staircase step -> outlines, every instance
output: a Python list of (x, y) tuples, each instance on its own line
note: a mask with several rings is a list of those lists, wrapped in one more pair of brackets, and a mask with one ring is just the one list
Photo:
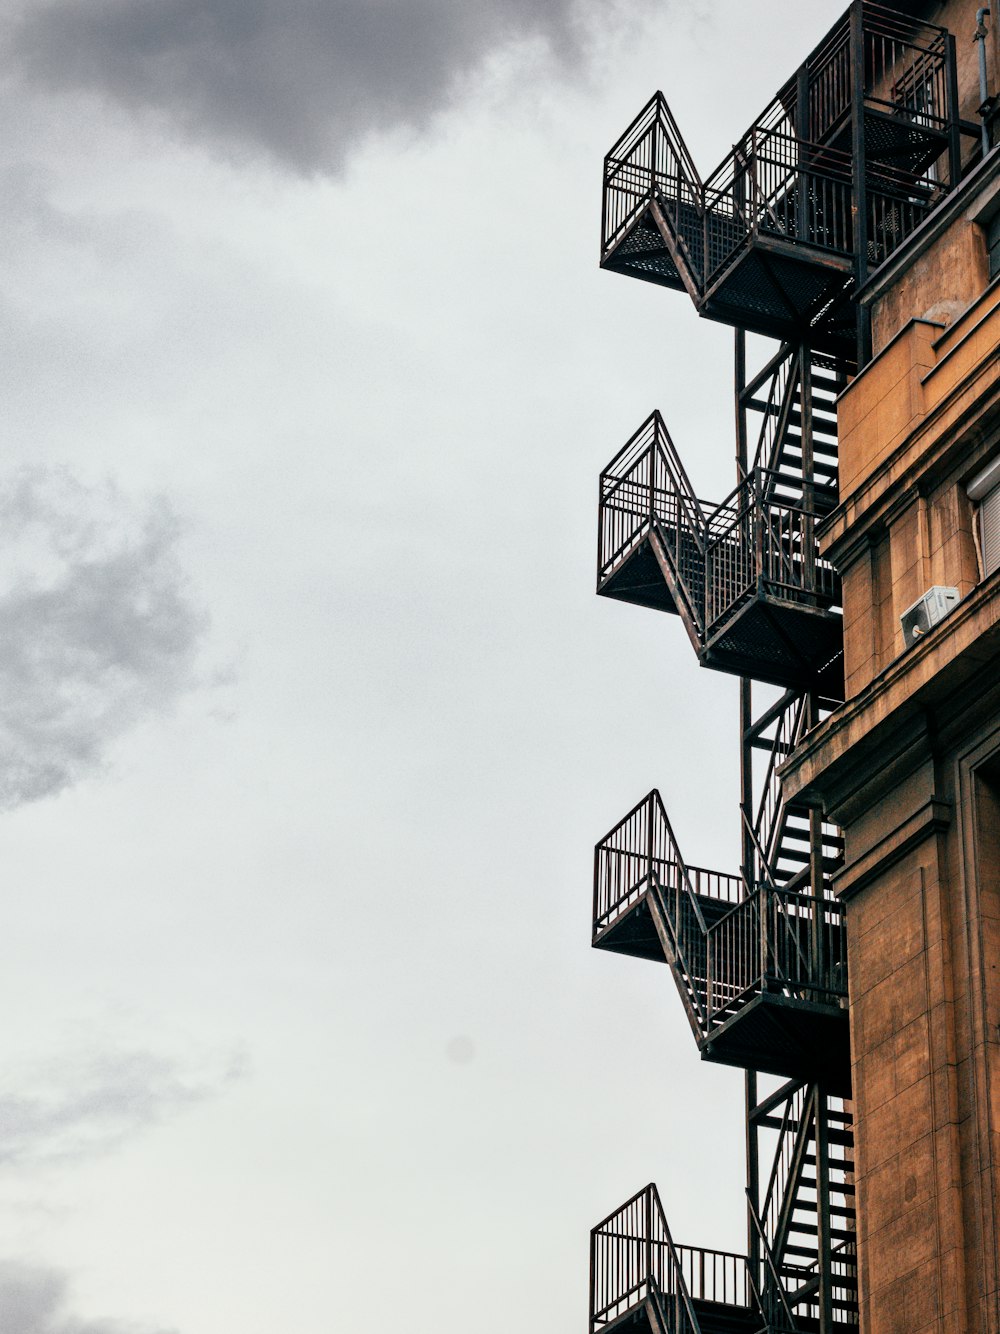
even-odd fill
[[(821, 435), (836, 441), (837, 437), (836, 417), (829, 421), (821, 412), (814, 411), (812, 419), (812, 430), (813, 436)], [(788, 421), (791, 426), (802, 428), (802, 415), (800, 411), (793, 409), (789, 415)]]
[[(776, 471), (780, 472), (784, 469), (789, 469), (789, 474), (801, 477), (803, 460), (801, 450), (789, 448), (784, 448), (778, 458)], [(822, 475), (829, 479), (831, 485), (837, 481), (839, 471), (835, 462), (822, 459), (814, 459), (813, 466), (813, 475)]]
[[(799, 863), (807, 863), (810, 859), (809, 854), (794, 848), (788, 848), (781, 851), (778, 855), (782, 859)], [(824, 868), (832, 871), (838, 868), (839, 863), (836, 858), (830, 856), (823, 858), (823, 862)]]
[[(830, 1214), (846, 1218), (855, 1218), (855, 1209), (851, 1206), (829, 1204)], [(818, 1203), (813, 1200), (797, 1200), (792, 1210), (802, 1210), (814, 1214), (818, 1212)]]
[[(829, 440), (815, 437), (815, 432), (812, 444), (814, 456), (821, 456), (829, 459), (836, 460), (838, 456), (837, 445)], [(801, 449), (801, 432), (796, 429), (788, 429), (785, 434), (783, 443)]]
[[(839, 1241), (854, 1241), (857, 1235), (855, 1231), (836, 1227), (830, 1227), (829, 1232), (831, 1239)], [(818, 1236), (818, 1230), (815, 1226), (799, 1224), (791, 1224), (789, 1231), (797, 1235), (814, 1237)], [(790, 1250), (791, 1246), (785, 1246), (786, 1252)]]

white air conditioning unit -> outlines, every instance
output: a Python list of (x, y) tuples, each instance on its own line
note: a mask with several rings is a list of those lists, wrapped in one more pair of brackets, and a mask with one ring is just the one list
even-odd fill
[(905, 611), (900, 618), (905, 646), (909, 648), (921, 639), (949, 613), (960, 600), (960, 595), (957, 588), (943, 586), (933, 586)]

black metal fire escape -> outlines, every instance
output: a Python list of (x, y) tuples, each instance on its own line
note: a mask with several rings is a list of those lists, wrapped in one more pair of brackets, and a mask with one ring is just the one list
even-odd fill
[[(748, 1164), (746, 1253), (739, 1255), (674, 1244), (654, 1185), (647, 1186), (593, 1230), (591, 1244), (591, 1333), (636, 1324), (658, 1334), (845, 1334), (858, 1323), (844, 912), (830, 889), (843, 849), (839, 831), (783, 797), (778, 769), (800, 739), (844, 697), (839, 579), (817, 549), (816, 527), (837, 503), (836, 396), (871, 352), (869, 328), (853, 294), (941, 200), (962, 175), (962, 135), (979, 133), (959, 120), (953, 39), (946, 31), (875, 4), (856, 2), (709, 178), (701, 179), (661, 93), (645, 106), (605, 159), (601, 265), (688, 293), (700, 313), (736, 327), (737, 486), (720, 504), (698, 499), (659, 412), (649, 416), (601, 474), (597, 592), (679, 616), (701, 664), (740, 677), (742, 867), (734, 875), (685, 864), (657, 791), (642, 799), (599, 843), (595, 853), (593, 945), (669, 965), (702, 1057), (745, 1070)], [(747, 371), (747, 332), (778, 342), (759, 370)]]

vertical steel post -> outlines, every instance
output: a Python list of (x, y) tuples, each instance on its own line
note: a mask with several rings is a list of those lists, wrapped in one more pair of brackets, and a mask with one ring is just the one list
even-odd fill
[(596, 1267), (596, 1236), (592, 1229), (590, 1236), (590, 1285), (589, 1308), (589, 1320), (588, 1329), (591, 1333), (594, 1329), (596, 1312), (595, 1305), (597, 1268)]
[(655, 511), (655, 486), (656, 480), (657, 448), (658, 423), (654, 419), (653, 437), (649, 447), (649, 459), (648, 468), (649, 476), (648, 499), (648, 521), (651, 529), (654, 521)]
[(814, 1091), (816, 1160), (817, 1225), (820, 1334), (834, 1334), (832, 1250), (829, 1171), (830, 1167), (828, 1097), (824, 1085), (817, 1084)]
[(746, 893), (753, 890), (755, 878), (755, 850), (751, 833), (754, 818), (752, 773), (753, 757), (753, 747), (750, 735), (752, 724), (752, 683), (750, 678), (744, 677), (740, 679), (740, 779), (742, 871)]
[(812, 231), (809, 215), (809, 180), (806, 169), (808, 165), (808, 150), (806, 146), (810, 139), (809, 79), (808, 63), (799, 66), (796, 76), (796, 105), (795, 128), (797, 139), (796, 150), (798, 169), (796, 197), (796, 221), (795, 238), (806, 243), (812, 240)]
[[(739, 693), (740, 727), (740, 787), (742, 870), (745, 894), (753, 891), (755, 851), (750, 831), (753, 823), (753, 747), (751, 738), (752, 714), (752, 680), (741, 676)], [(745, 1142), (747, 1188), (749, 1200), (747, 1215), (747, 1249), (748, 1265), (755, 1282), (759, 1281), (760, 1243), (750, 1210), (758, 1205), (760, 1188), (758, 1129), (751, 1115), (757, 1104), (757, 1074), (748, 1068), (745, 1072), (745, 1103), (746, 1119)], [(749, 468), (749, 451), (745, 395), (746, 385), (746, 336), (744, 330), (736, 329), (734, 348), (734, 400), (736, 423), (736, 468), (738, 485), (745, 481)]]
[[(868, 256), (869, 230), (865, 133), (865, 64), (863, 10), (862, 0), (853, 0), (850, 13), (850, 48), (852, 127), (852, 148), (854, 239), (856, 293), (863, 287), (868, 275)], [(871, 357), (871, 317), (868, 308), (859, 304), (857, 324), (857, 352), (859, 368), (863, 367)]]
[(755, 1282), (759, 1285), (760, 1247), (759, 1237), (750, 1211), (759, 1207), (760, 1195), (758, 1128), (752, 1116), (758, 1101), (757, 1073), (748, 1069), (745, 1074), (746, 1134), (745, 1140), (747, 1167), (748, 1214), (747, 1221), (748, 1239), (747, 1248), (748, 1266)]
[(748, 443), (745, 405), (743, 399), (746, 383), (746, 335), (744, 329), (736, 328), (734, 339), (734, 360), (735, 382), (734, 405), (735, 409), (737, 484), (741, 483), (745, 478), (748, 468)]
[(652, 1295), (652, 1227), (653, 1211), (652, 1196), (653, 1188), (651, 1184), (645, 1189), (645, 1271), (647, 1286), (647, 1295)]
[(647, 879), (651, 888), (653, 882), (654, 852), (655, 848), (654, 837), (654, 824), (655, 800), (652, 794), (647, 798), (647, 812), (646, 816), (647, 826)]
[(812, 370), (810, 350), (804, 345), (799, 348), (799, 385), (801, 408), (802, 505), (804, 512), (802, 522), (802, 556), (805, 591), (812, 593), (815, 589), (816, 558), (815, 523), (813, 516), (815, 511), (815, 463), (813, 433)]
[[(739, 701), (740, 717), (740, 785), (742, 872), (746, 891), (753, 890), (754, 849), (750, 831), (753, 821), (753, 800), (752, 769), (753, 749), (750, 738), (750, 730), (752, 723), (752, 684), (750, 678), (741, 676)], [(745, 481), (749, 468), (747, 413), (745, 400), (746, 378), (746, 337), (743, 329), (737, 329), (735, 335), (735, 386), (734, 401), (736, 421), (736, 468), (738, 485)]]
[[(810, 933), (810, 954), (809, 981), (818, 987), (825, 984), (827, 969), (825, 942), (824, 877), (822, 832), (823, 818), (821, 810), (814, 807), (809, 810), (809, 846), (811, 887), (814, 900)], [(822, 999), (821, 995), (814, 995), (813, 999)]]

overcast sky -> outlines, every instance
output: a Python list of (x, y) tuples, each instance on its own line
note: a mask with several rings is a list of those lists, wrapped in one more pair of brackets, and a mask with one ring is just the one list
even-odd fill
[(699, 671), (678, 621), (593, 597), (598, 471), (651, 409), (660, 406), (700, 494), (721, 497), (732, 484), (731, 335), (697, 320), (685, 297), (597, 270), (601, 156), (651, 93), (662, 87), (706, 172), (838, 14), (837, 5), (479, 0), (18, 0), (3, 21), (2, 320), (4, 452), (0, 476), (0, 1328), (7, 1334), (322, 1334), (359, 1328), (427, 1334), (584, 1330), (588, 1228), (650, 1179), (658, 1181), (678, 1240), (737, 1249), (742, 1242), (742, 1079), (699, 1062), (667, 969), (589, 950), (592, 845), (648, 789), (659, 785), (683, 851), (693, 862), (734, 871), (737, 861), (736, 682)]

